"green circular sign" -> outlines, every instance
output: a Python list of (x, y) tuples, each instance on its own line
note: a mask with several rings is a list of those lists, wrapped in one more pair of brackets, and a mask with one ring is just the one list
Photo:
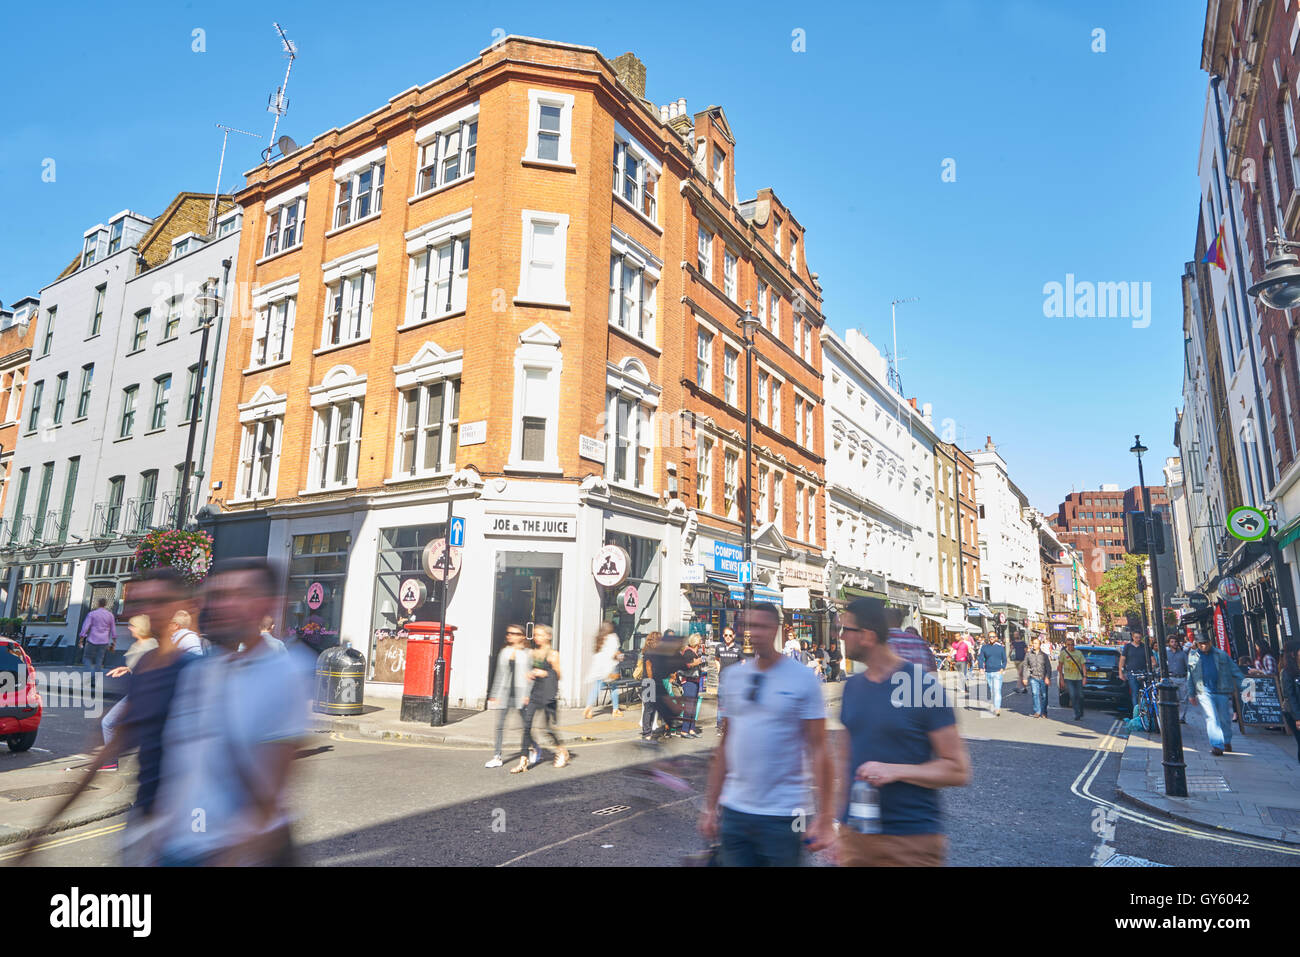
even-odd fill
[(1242, 506), (1232, 510), (1229, 514), (1227, 521), (1227, 529), (1234, 537), (1244, 541), (1256, 541), (1265, 537), (1269, 530), (1269, 521), (1263, 512), (1252, 507)]

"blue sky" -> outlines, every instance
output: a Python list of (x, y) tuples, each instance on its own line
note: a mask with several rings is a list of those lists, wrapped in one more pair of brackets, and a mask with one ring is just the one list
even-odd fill
[[(1153, 476), (1171, 447), (1181, 376), (1181, 269), (1192, 253), (1197, 197), (1195, 166), (1206, 80), (1198, 65), (1204, 5), (1196, 2), (973, 2), (827, 4), (662, 2), (637, 9), (614, 3), (501, 3), (470, 5), (443, 19), (436, 6), (370, 0), (361, 6), (327, 3), (69, 4), (56, 19), (29, 4), (0, 15), (8, 43), (0, 113), (0, 298), (7, 304), (46, 285), (78, 253), (82, 231), (125, 207), (154, 216), (178, 190), (212, 190), (221, 142), (218, 122), (263, 134), (261, 143), (232, 136), (223, 189), (254, 164), (274, 119), (264, 108), (285, 69), (271, 21), (278, 19), (299, 47), (281, 131), (302, 142), (377, 108), (389, 97), (468, 61), (493, 41), (494, 30), (593, 45), (611, 58), (631, 49), (647, 64), (647, 97), (660, 104), (684, 96), (691, 110), (722, 104), (737, 136), (737, 189), (745, 196), (772, 185), (807, 229), (808, 264), (821, 275), (830, 323), (838, 333), (855, 326), (888, 349), (891, 298), (920, 297), (899, 308), (899, 348), (905, 392), (933, 405), (937, 424), (950, 417), (968, 449), (991, 435), (1034, 505), (1050, 512), (1070, 488), (1136, 484), (1131, 435), (1142, 432)], [(1045, 318), (1043, 286), (1068, 274), (1090, 282), (1151, 282), (1151, 325), (1136, 330), (1128, 319)], [(1105, 29), (1105, 53), (1091, 51), (1095, 28)], [(44, 159), (55, 159), (56, 180), (41, 182)], [(206, 52), (192, 52), (194, 29), (205, 30)], [(955, 182), (941, 181), (944, 159), (955, 161)], [(806, 53), (791, 50), (796, 28), (806, 35)]]

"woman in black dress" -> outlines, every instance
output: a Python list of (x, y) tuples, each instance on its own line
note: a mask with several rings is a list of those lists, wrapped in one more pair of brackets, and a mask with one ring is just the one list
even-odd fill
[(540, 714), (546, 732), (549, 736), (555, 751), (554, 766), (559, 768), (569, 764), (570, 756), (556, 733), (558, 684), (560, 677), (559, 658), (552, 646), (552, 633), (549, 626), (535, 625), (533, 632), (533, 640), (536, 646), (533, 656), (532, 682), (524, 709), (523, 754), (511, 773), (522, 773), (541, 761), (541, 752), (532, 736), (532, 725), (536, 716)]

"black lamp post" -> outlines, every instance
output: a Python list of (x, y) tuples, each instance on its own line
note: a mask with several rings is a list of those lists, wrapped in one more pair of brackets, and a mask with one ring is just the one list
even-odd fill
[(213, 322), (218, 313), (221, 303), (216, 277), (210, 277), (196, 302), (200, 310), (201, 334), (199, 362), (195, 374), (194, 393), (189, 411), (189, 421), (186, 452), (179, 498), (174, 521), (174, 529), (181, 530), (185, 527), (190, 499), (189, 490), (197, 425), (200, 415), (200, 400), (202, 395), (209, 337)]
[(743, 603), (744, 621), (742, 654), (748, 658), (754, 655), (749, 623), (753, 596), (752, 512), (753, 508), (752, 473), (752, 359), (755, 341), (754, 336), (759, 320), (752, 315), (751, 302), (747, 300), (745, 314), (737, 322), (741, 329), (746, 359), (746, 371), (745, 390), (746, 398), (745, 487), (746, 496), (744, 518), (744, 559), (750, 571), (749, 578), (744, 585), (744, 599)]
[[(1155, 551), (1154, 530), (1148, 490), (1145, 484), (1142, 456), (1148, 450), (1135, 434), (1135, 445), (1129, 450), (1137, 457), (1145, 523), (1148, 561), (1150, 567), (1154, 626), (1159, 656), (1161, 680), (1158, 686), (1158, 696), (1165, 782), (1166, 796), (1187, 797), (1186, 765), (1183, 754), (1177, 688), (1170, 678), (1168, 668), (1160, 583)], [(1142, 604), (1145, 631), (1145, 600)]]

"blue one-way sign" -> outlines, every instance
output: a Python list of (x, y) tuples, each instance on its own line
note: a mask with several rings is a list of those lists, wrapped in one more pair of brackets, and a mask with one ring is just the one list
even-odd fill
[(748, 584), (752, 583), (753, 577), (753, 561), (739, 562), (738, 569), (738, 579), (741, 584)]
[(463, 547), (465, 534), (465, 519), (462, 517), (451, 517), (449, 538), (451, 547)]

